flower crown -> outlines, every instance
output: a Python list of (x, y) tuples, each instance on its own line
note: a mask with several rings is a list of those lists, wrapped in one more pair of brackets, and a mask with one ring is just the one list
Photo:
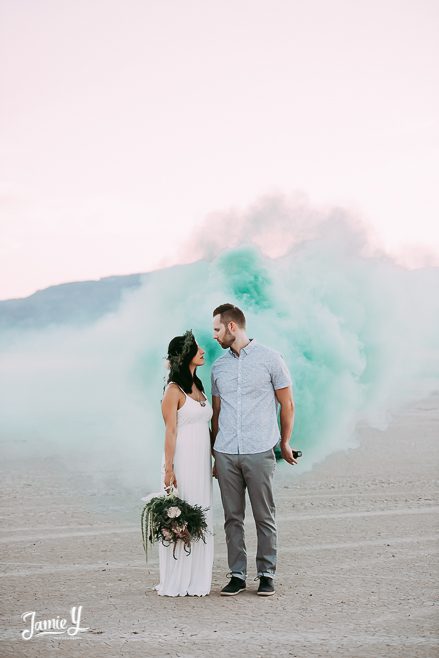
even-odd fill
[(184, 335), (184, 340), (181, 352), (177, 354), (172, 355), (168, 354), (167, 359), (169, 363), (172, 368), (179, 367), (182, 365), (184, 360), (189, 353), (192, 346), (195, 340), (192, 330), (187, 330)]

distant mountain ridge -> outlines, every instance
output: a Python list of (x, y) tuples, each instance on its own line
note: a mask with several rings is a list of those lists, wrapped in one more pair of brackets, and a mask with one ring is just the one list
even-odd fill
[(141, 286), (148, 274), (144, 272), (130, 275), (110, 276), (95, 280), (59, 284), (40, 290), (25, 298), (0, 301), (0, 329), (30, 329), (46, 327), (52, 325), (85, 325), (98, 319), (102, 316), (117, 309), (125, 292), (136, 289)]

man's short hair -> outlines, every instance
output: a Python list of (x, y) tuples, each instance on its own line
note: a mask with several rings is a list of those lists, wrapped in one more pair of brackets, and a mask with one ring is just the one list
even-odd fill
[(244, 314), (241, 309), (230, 303), (226, 303), (219, 306), (213, 311), (213, 317), (220, 314), (220, 320), (222, 324), (226, 325), (232, 321), (236, 323), (241, 329), (245, 329), (246, 325), (246, 320)]

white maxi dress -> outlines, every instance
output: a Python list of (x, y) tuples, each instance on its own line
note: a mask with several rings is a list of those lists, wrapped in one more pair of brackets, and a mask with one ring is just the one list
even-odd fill
[[(211, 452), (209, 425), (213, 412), (206, 397), (205, 407), (185, 393), (185, 403), (177, 412), (177, 433), (174, 460), (174, 470), (177, 481), (176, 495), (191, 504), (195, 504), (208, 509), (206, 513), (207, 530), (205, 543), (201, 540), (191, 543), (191, 553), (187, 555), (182, 541), (178, 541), (175, 552), (176, 560), (173, 556), (173, 545), (165, 546), (159, 541), (160, 583), (154, 587), (158, 594), (164, 596), (204, 596), (209, 594), (211, 589), (214, 549), (212, 500), (213, 490)], [(164, 481), (164, 456), (162, 470)]]

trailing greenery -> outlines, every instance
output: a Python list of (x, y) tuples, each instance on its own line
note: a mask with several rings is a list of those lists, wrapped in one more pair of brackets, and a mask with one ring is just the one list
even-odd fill
[(205, 544), (205, 537), (207, 530), (207, 525), (205, 514), (208, 508), (204, 509), (197, 505), (191, 505), (178, 497), (172, 491), (169, 495), (155, 496), (146, 503), (142, 511), (141, 518), (142, 540), (147, 560), (147, 551), (148, 541), (152, 544), (159, 541), (165, 546), (173, 545), (173, 558), (177, 559), (175, 553), (176, 547), (179, 541), (183, 542), (184, 551), (188, 556), (191, 552), (191, 543), (201, 539)]

